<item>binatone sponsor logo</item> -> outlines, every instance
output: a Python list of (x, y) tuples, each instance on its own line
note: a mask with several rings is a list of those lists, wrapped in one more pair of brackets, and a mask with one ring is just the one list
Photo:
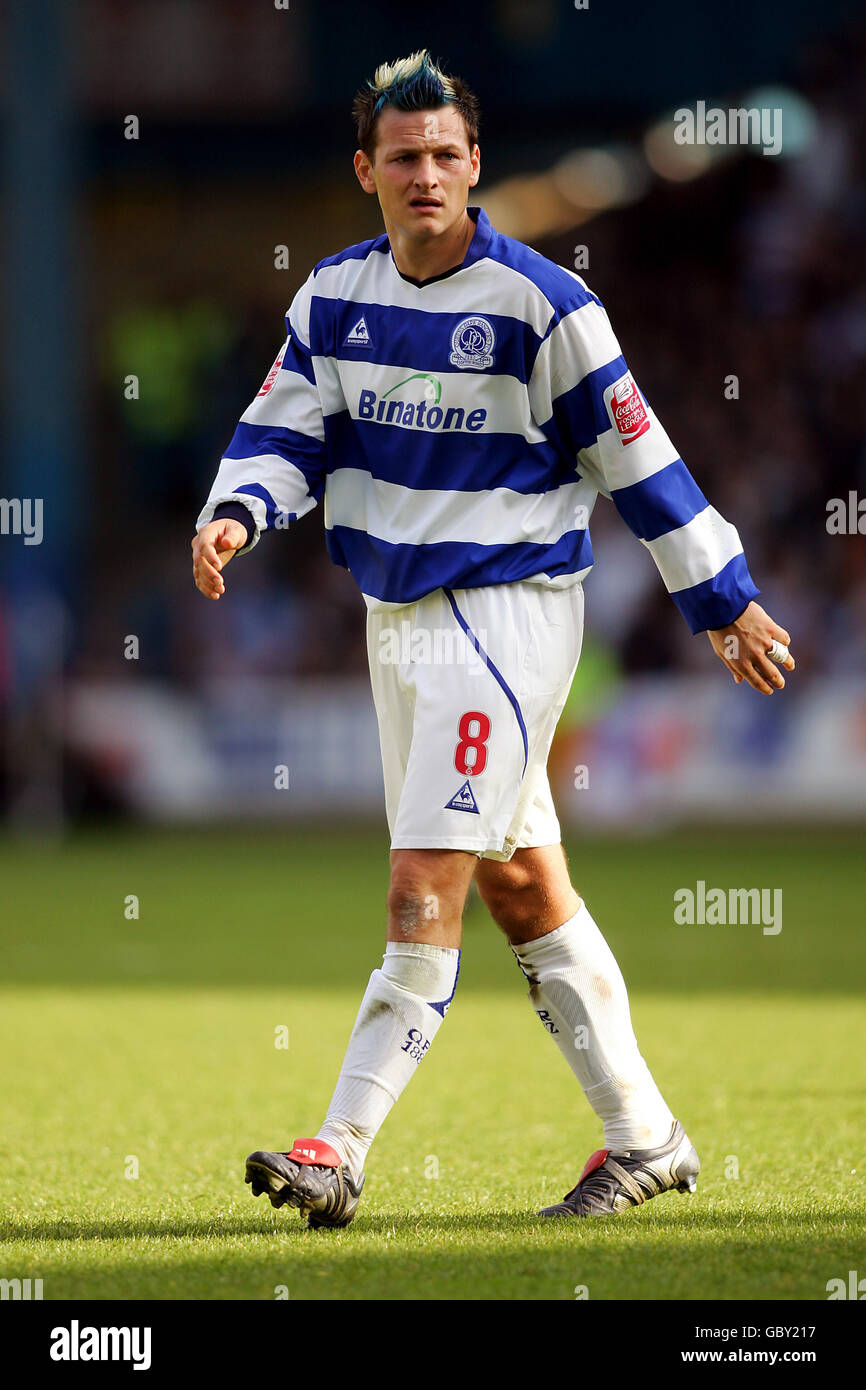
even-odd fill
[[(421, 430), (438, 431), (466, 431), (477, 432), (483, 428), (487, 418), (487, 409), (477, 408), (468, 412), (462, 407), (441, 405), (442, 386), (438, 378), (429, 373), (415, 373), (392, 387), (380, 397), (373, 389), (360, 390), (356, 418)], [(419, 401), (398, 397), (394, 393), (418, 380), (425, 380), (424, 398)]]

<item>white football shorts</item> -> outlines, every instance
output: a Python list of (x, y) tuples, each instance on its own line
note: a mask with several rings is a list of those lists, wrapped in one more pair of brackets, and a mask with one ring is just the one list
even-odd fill
[(471, 851), (480, 857), (508, 861), (518, 848), (560, 843), (561, 835), (547, 775), (548, 752), (579, 660), (583, 631), (583, 584), (558, 589), (523, 581), (465, 590), (438, 589), (415, 603), (388, 611), (367, 610), (367, 639), (371, 681), (379, 728), (391, 849), (441, 848)]

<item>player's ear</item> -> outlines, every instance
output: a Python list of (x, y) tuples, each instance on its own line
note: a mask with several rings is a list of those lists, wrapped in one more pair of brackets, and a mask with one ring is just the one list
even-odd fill
[(372, 164), (366, 153), (359, 148), (354, 155), (354, 168), (359, 181), (365, 192), (373, 195), (377, 192), (375, 180), (372, 170)]
[(469, 180), (469, 186), (473, 187), (478, 183), (480, 176), (480, 150), (476, 143), (472, 148), (470, 156), (470, 161), (472, 169)]

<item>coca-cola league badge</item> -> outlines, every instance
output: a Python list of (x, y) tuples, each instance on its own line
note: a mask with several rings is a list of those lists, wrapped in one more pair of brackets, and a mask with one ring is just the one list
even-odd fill
[(259, 397), (267, 395), (271, 390), (275, 383), (281, 368), (284, 358), (287, 345), (286, 342), (281, 349), (257, 395)]
[(618, 433), (621, 444), (625, 446), (643, 435), (650, 427), (650, 422), (644, 402), (630, 373), (607, 388), (604, 393), (604, 401), (613, 424)]

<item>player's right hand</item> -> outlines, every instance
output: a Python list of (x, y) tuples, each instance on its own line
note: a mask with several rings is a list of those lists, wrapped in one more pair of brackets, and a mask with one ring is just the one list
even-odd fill
[[(719, 629), (709, 630), (707, 634), (716, 653), (731, 672), (737, 685), (745, 681), (763, 694), (769, 695), (785, 687), (785, 681), (778, 666), (768, 654), (775, 641), (788, 646), (791, 640), (789, 633), (775, 622), (760, 605), (753, 600), (735, 622)], [(789, 673), (795, 669), (795, 660), (790, 653), (781, 664)]]
[(204, 596), (216, 600), (225, 592), (225, 584), (222, 575), (222, 571), (237, 551), (247, 545), (247, 530), (240, 522), (229, 518), (209, 522), (201, 528), (191, 542), (193, 557), (193, 574), (196, 587)]

